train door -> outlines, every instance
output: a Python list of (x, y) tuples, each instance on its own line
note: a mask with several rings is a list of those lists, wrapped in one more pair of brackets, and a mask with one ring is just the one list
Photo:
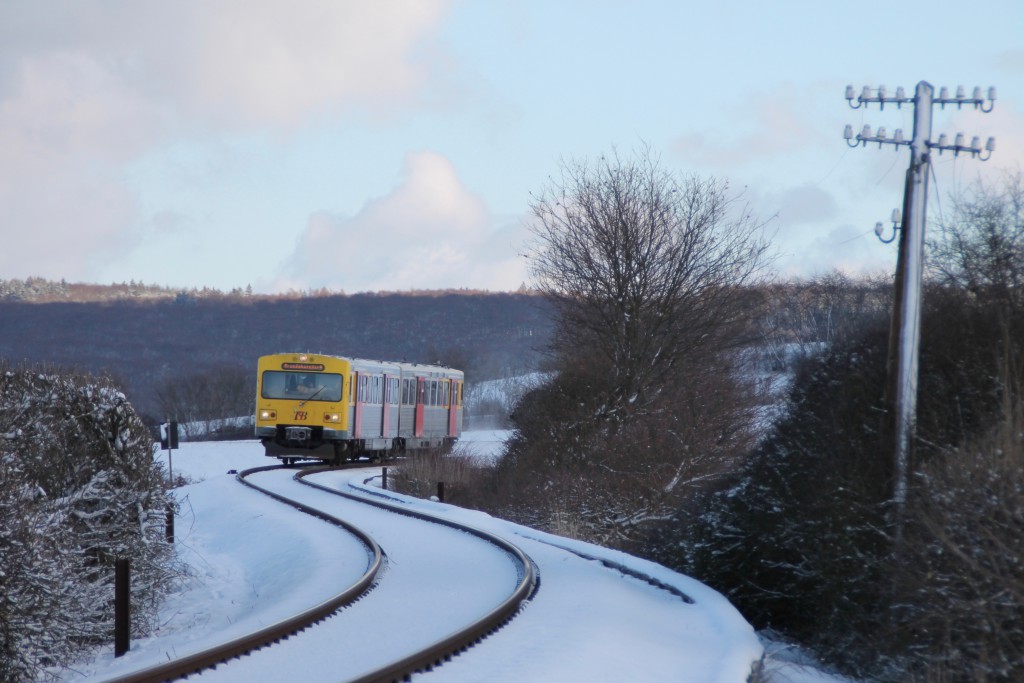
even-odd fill
[(381, 437), (387, 437), (389, 434), (391, 413), (390, 408), (392, 398), (391, 375), (383, 374), (382, 401), (382, 409), (381, 432)]
[(353, 372), (354, 402), (354, 414), (352, 438), (357, 439), (362, 438), (362, 423), (363, 401), (365, 397), (365, 377), (357, 372)]
[(416, 400), (414, 418), (414, 436), (419, 437), (424, 437), (425, 397), (425, 389), (426, 383), (424, 378), (416, 378)]
[(460, 385), (459, 381), (454, 379), (449, 383), (450, 387), (448, 424), (448, 436), (453, 437), (458, 436), (458, 423), (457, 419), (458, 415), (458, 404)]

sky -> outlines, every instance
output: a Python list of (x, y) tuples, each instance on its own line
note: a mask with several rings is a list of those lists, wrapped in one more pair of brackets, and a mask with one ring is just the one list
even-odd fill
[(846, 85), (912, 89), (922, 79), (936, 86), (997, 87), (994, 111), (936, 109), (932, 132), (996, 138), (996, 151), (987, 163), (947, 153), (934, 158), (928, 218), (942, 217), (956, 191), (1020, 170), (1024, 156), (1024, 4), (1017, 0), (933, 0), (838, 2), (501, 0), (267, 1), (0, 1), (0, 279), (35, 277), (107, 284), (133, 281), (179, 288), (247, 288), (263, 293), (325, 289), (348, 292), (456, 288), (508, 291), (529, 283), (530, 206), (567, 163), (649, 148), (667, 171), (728, 181), (731, 195), (762, 219), (778, 255), (772, 267), (781, 277), (892, 271), (896, 247), (877, 241), (872, 228), (901, 204), (907, 149), (846, 146), (843, 125), (913, 129), (910, 109), (850, 109), (843, 97)]

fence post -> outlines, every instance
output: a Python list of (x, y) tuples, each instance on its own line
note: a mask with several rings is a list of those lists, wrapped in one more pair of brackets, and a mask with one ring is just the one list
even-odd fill
[(439, 502), (444, 502), (445, 498), (444, 493), (444, 486), (445, 486), (443, 481), (439, 481), (437, 485), (437, 495)]
[(173, 544), (174, 542), (174, 508), (172, 504), (168, 504), (166, 510), (166, 542)]
[(130, 559), (116, 559), (115, 564), (115, 614), (114, 653), (115, 657), (120, 657), (130, 649)]
[(388, 487), (387, 476), (387, 472), (388, 468), (383, 466), (382, 471), (382, 489), (386, 491)]

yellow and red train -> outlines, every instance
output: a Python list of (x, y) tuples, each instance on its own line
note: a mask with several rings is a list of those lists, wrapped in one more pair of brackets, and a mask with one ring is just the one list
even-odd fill
[(374, 457), (396, 452), (449, 445), (458, 438), (462, 429), (464, 372), (446, 367), (398, 362), (385, 362), (318, 354), (286, 353), (262, 356), (258, 362), (255, 433), (264, 445), (266, 456), (280, 458), (287, 464), (302, 459), (318, 459), (338, 463), (363, 456)]

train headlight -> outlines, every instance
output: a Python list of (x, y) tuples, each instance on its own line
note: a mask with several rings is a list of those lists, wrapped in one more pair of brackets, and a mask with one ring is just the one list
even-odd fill
[(274, 420), (277, 418), (277, 414), (276, 410), (261, 409), (259, 415), (260, 420)]
[(324, 413), (324, 421), (334, 423), (340, 422), (340, 413)]

